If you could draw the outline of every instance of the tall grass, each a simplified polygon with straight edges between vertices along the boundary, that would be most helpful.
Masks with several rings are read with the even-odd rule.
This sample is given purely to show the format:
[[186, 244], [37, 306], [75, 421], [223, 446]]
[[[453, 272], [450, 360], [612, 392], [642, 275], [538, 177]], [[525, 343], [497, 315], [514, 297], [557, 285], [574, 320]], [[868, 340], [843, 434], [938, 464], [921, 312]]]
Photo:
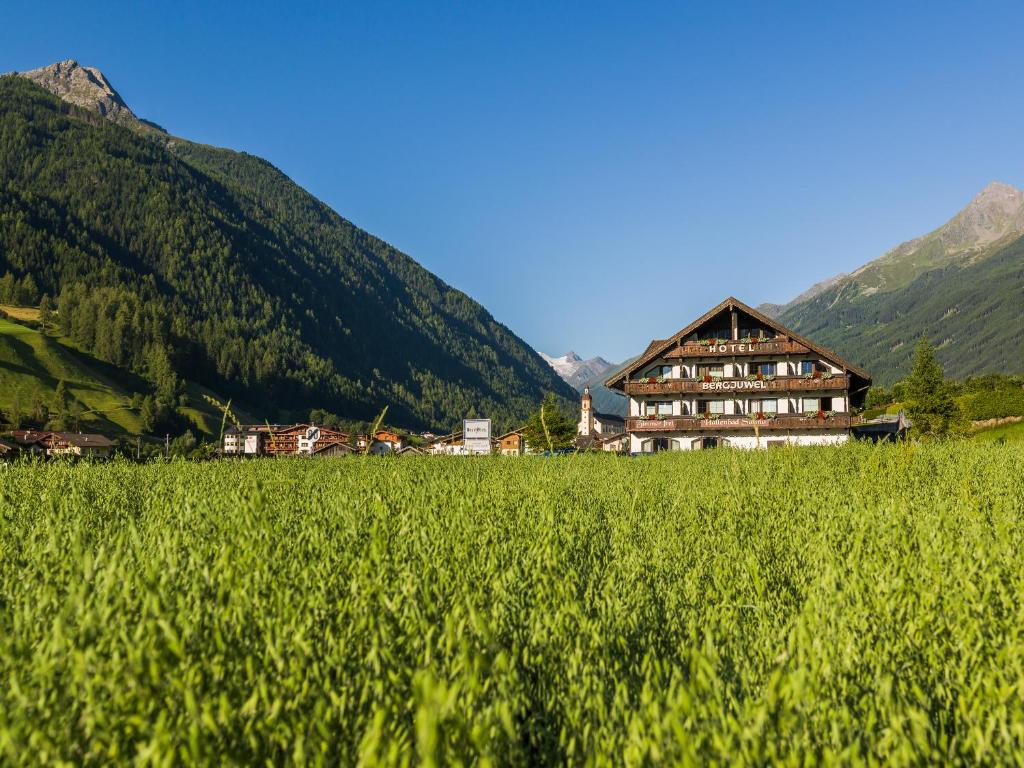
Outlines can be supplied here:
[[684, 764], [1014, 764], [1024, 760], [1024, 478], [1024, 447], [963, 444], [737, 452], [722, 450], [630, 460], [610, 456], [292, 460], [204, 463], [15, 466], [0, 474], [0, 763], [287, 763]]

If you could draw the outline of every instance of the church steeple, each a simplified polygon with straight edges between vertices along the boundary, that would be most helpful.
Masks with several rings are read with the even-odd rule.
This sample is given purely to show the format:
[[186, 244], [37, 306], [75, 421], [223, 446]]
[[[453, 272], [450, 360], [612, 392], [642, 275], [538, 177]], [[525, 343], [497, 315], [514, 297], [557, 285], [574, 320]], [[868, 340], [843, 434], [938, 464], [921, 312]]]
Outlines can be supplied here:
[[592, 406], [592, 400], [588, 386], [585, 386], [581, 400], [581, 418], [578, 427], [578, 431], [580, 435], [589, 435], [593, 433], [594, 421]]

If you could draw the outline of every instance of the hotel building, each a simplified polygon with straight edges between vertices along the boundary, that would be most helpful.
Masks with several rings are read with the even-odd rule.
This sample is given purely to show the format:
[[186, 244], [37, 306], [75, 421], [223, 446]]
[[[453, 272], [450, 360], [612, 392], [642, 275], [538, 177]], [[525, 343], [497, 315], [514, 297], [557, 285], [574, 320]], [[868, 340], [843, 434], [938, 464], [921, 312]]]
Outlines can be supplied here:
[[789, 444], [806, 445], [838, 444], [847, 441], [857, 420], [852, 411], [862, 405], [871, 381], [868, 373], [734, 298], [730, 297], [666, 340], [653, 340], [642, 354], [606, 382], [606, 386], [625, 393], [629, 401], [625, 427], [632, 453], [698, 449], [722, 446], [754, 448]]

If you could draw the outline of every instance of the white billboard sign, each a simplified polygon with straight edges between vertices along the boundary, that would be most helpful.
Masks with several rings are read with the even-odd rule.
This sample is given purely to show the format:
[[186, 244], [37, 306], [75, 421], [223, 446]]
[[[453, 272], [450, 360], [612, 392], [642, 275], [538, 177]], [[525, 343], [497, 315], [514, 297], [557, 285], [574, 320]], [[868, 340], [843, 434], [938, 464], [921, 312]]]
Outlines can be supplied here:
[[490, 454], [491, 450], [491, 419], [465, 419], [463, 425], [463, 439], [465, 452], [470, 455]]

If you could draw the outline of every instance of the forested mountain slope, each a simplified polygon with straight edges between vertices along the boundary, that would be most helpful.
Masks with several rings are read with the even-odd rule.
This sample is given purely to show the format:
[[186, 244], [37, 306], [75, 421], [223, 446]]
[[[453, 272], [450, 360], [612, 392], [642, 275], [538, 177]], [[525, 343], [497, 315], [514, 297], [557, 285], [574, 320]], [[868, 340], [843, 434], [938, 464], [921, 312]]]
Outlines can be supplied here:
[[126, 128], [61, 100], [23, 78], [2, 77], [0, 89], [0, 274], [33, 275], [40, 291], [56, 297], [62, 329], [98, 358], [143, 374], [166, 355], [179, 374], [233, 396], [270, 418], [299, 417], [314, 406], [363, 419], [389, 404], [389, 422], [448, 429], [465, 415], [487, 415], [506, 425], [526, 416], [547, 389], [574, 400], [575, 394], [536, 353], [472, 299], [449, 286], [402, 253], [344, 220], [263, 160], [244, 154], [197, 145], [155, 131]]
[[1014, 373], [1024, 370], [1024, 246], [1024, 238], [1019, 238], [985, 259], [964, 266], [952, 265], [925, 272], [908, 284], [893, 291], [849, 295], [849, 286], [834, 286], [782, 314], [781, 322], [866, 367], [873, 375], [876, 384], [889, 385], [909, 373], [915, 341], [924, 333], [936, 345], [938, 356], [947, 376], [958, 378], [985, 373]]
[[890, 384], [908, 373], [915, 340], [926, 334], [935, 345], [948, 375], [960, 378], [971, 374], [1017, 372], [1024, 370], [1019, 340], [1024, 331], [1024, 191], [996, 182], [985, 187], [968, 205], [945, 224], [927, 235], [906, 242], [849, 274], [823, 281], [787, 304], [760, 307], [791, 328], [826, 345], [871, 371], [877, 384]]

